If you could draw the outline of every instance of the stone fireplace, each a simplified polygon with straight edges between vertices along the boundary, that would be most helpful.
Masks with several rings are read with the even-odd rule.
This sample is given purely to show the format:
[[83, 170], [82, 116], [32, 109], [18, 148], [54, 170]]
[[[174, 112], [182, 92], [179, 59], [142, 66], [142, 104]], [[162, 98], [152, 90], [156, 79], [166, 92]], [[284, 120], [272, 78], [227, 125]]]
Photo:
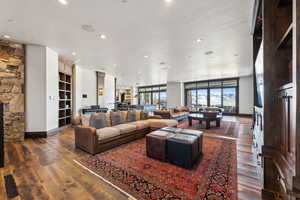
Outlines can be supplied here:
[[25, 123], [24, 106], [24, 59], [25, 54], [24, 45], [12, 43], [5, 42], [0, 40], [0, 102], [2, 102], [4, 106], [4, 138], [5, 141], [20, 141], [24, 140]]

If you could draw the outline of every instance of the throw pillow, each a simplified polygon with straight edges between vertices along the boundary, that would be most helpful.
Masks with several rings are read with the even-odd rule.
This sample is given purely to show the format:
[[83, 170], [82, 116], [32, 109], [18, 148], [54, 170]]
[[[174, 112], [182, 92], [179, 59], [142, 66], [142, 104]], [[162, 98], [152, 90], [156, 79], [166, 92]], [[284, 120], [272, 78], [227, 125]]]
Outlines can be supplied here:
[[107, 127], [107, 122], [105, 118], [105, 114], [103, 113], [100, 113], [96, 114], [92, 114], [90, 120], [90, 126], [95, 127], [93, 128], [99, 129]]
[[179, 109], [175, 108], [174, 111], [174, 113], [179, 113], [181, 111]]
[[141, 120], [141, 110], [135, 110], [136, 115], [136, 119], [137, 121]]
[[126, 123], [128, 120], [128, 111], [120, 111], [122, 118], [123, 123]]
[[132, 122], [137, 121], [136, 116], [136, 112], [134, 111], [128, 111], [128, 122]]
[[85, 114], [87, 115], [82, 115], [81, 117], [81, 121], [83, 126], [90, 126], [90, 121], [91, 115], [89, 114]]
[[117, 125], [122, 124], [124, 123], [122, 119], [121, 113], [119, 112], [111, 112], [110, 114], [112, 126], [116, 126]]
[[140, 117], [141, 115], [141, 120], [147, 120], [149, 116], [149, 112], [145, 110], [143, 112], [142, 110]]

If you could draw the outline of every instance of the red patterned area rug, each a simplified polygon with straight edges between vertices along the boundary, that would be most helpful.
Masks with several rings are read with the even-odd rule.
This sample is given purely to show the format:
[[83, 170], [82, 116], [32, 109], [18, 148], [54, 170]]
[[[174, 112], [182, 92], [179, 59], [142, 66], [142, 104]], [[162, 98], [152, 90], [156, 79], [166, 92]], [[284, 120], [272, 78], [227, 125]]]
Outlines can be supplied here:
[[211, 127], [210, 129], [206, 129], [205, 126], [205, 122], [201, 122], [203, 123], [200, 126], [199, 121], [193, 120], [192, 123], [194, 125], [190, 126], [189, 125], [188, 120], [186, 120], [179, 123], [178, 128], [192, 129], [196, 130], [200, 130], [206, 133], [206, 134], [210, 134], [210, 133], [228, 137], [238, 138], [239, 130], [239, 122], [235, 121], [225, 121], [223, 120], [220, 127], [216, 127], [216, 123], [215, 122], [211, 122]]
[[204, 154], [192, 170], [184, 169], [171, 164], [162, 162], [146, 157], [145, 139], [138, 140], [115, 148], [95, 156], [85, 156], [75, 160], [78, 163], [122, 191], [139, 200], [195, 200], [237, 200], [237, 159], [236, 144], [234, 140], [224, 139], [209, 137], [204, 137]]

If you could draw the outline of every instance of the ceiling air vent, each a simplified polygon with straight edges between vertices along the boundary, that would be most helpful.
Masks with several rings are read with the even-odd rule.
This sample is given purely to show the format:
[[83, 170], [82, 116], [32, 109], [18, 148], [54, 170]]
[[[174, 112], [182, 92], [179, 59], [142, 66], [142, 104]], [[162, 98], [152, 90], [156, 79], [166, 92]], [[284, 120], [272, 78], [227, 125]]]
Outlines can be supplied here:
[[209, 51], [205, 52], [205, 55], [210, 55], [214, 53], [213, 51]]
[[91, 25], [82, 25], [81, 27], [84, 31], [89, 32], [95, 32], [95, 30], [93, 26]]

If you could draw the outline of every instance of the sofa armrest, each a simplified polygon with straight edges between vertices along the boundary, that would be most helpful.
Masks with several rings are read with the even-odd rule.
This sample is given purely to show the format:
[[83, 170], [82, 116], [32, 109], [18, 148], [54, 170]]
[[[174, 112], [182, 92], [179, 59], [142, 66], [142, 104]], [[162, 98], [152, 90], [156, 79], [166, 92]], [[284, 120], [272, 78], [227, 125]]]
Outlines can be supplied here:
[[81, 117], [79, 116], [77, 116], [73, 118], [71, 122], [73, 126], [80, 126], [81, 124]]
[[77, 126], [76, 128], [75, 126], [75, 143], [76, 147], [78, 147], [92, 154], [95, 154], [95, 150], [97, 143], [97, 138], [96, 129], [92, 127], [81, 126]]
[[162, 119], [162, 116], [158, 115], [152, 115], [154, 116], [149, 116], [148, 119]]

